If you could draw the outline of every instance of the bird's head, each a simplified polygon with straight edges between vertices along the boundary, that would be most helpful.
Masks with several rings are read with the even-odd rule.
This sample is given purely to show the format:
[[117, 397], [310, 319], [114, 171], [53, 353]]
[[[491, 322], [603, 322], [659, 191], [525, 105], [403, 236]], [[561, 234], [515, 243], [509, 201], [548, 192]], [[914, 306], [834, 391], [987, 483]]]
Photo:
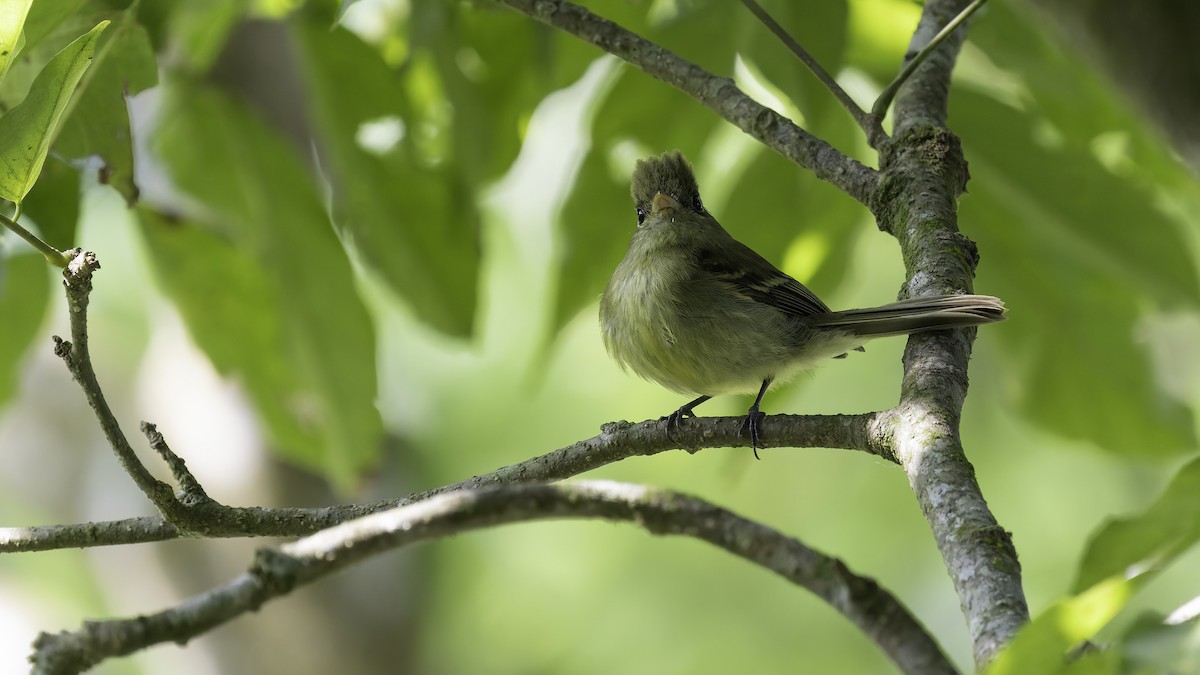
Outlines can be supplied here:
[[688, 211], [696, 213], [705, 213], [691, 166], [678, 150], [637, 161], [632, 180], [631, 193], [637, 210], [639, 226], [649, 217], [674, 211]]

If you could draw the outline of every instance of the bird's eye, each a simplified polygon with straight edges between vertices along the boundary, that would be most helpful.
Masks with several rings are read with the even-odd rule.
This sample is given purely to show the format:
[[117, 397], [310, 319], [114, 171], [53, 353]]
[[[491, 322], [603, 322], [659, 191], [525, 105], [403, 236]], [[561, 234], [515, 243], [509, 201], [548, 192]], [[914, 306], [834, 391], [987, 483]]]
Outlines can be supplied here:
[[636, 208], [637, 213], [638, 225], [642, 225], [646, 217], [646, 211], [640, 207]]

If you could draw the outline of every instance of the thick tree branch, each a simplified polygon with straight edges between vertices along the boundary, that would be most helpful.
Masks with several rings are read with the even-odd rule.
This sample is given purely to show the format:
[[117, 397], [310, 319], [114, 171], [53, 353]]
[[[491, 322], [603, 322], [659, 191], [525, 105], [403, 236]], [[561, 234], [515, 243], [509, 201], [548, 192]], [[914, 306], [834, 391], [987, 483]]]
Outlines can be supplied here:
[[[693, 453], [705, 448], [744, 447], [748, 442], [740, 433], [743, 417], [709, 417], [691, 419], [670, 435], [659, 420], [650, 420], [637, 424], [615, 422], [604, 425], [602, 433], [552, 452], [472, 478], [397, 499], [370, 504], [338, 505], [320, 508], [287, 508], [229, 507], [209, 500], [189, 511], [188, 533], [208, 537], [303, 536], [346, 521], [386, 509], [422, 501], [442, 493], [514, 483], [547, 482], [562, 480], [629, 457], [648, 456], [681, 448]], [[856, 415], [775, 415], [767, 418], [762, 447], [812, 448], [819, 447], [860, 450], [896, 462], [890, 453], [893, 412], [881, 412]], [[141, 517], [106, 522], [11, 528], [0, 528], [0, 553], [26, 552], [163, 541], [180, 537], [185, 533], [162, 517]]]
[[712, 74], [693, 63], [577, 5], [560, 0], [497, 0], [542, 22], [571, 34], [612, 54], [691, 96], [732, 124], [798, 165], [810, 170], [819, 178], [835, 185], [860, 202], [867, 203], [878, 182], [877, 173], [807, 132], [786, 118], [755, 101], [739, 89], [730, 78]]
[[594, 518], [635, 523], [653, 534], [687, 536], [702, 540], [776, 573], [822, 598], [868, 635], [904, 673], [925, 675], [957, 672], [928, 633], [896, 599], [871, 580], [854, 574], [838, 561], [776, 531], [701, 500], [673, 492], [604, 481], [588, 481], [567, 485], [526, 484], [447, 493], [423, 502], [370, 515], [277, 548], [260, 549], [251, 570], [229, 583], [164, 611], [128, 619], [86, 623], [79, 631], [39, 635], [32, 659], [39, 674], [78, 673], [108, 658], [169, 641], [181, 643], [261, 606], [265, 602], [367, 558], [412, 543], [510, 523], [563, 518]]
[[[967, 366], [975, 333], [973, 329], [922, 334], [910, 338], [904, 357], [904, 377], [895, 433], [895, 449], [930, 527], [959, 596], [972, 638], [976, 665], [982, 669], [1028, 619], [1017, 556], [1008, 533], [1001, 528], [989, 510], [961, 445], [959, 422], [967, 387]], [[900, 243], [907, 271], [906, 293], [913, 296], [950, 292], [970, 292], [978, 254], [973, 243], [958, 231], [956, 216], [957, 197], [966, 189], [967, 169], [957, 137], [944, 128], [951, 72], [966, 29], [958, 29], [916, 69], [896, 98], [894, 140], [880, 161], [885, 178], [874, 209], [881, 228], [894, 234]], [[909, 51], [914, 54], [967, 5], [966, 0], [928, 0]]]

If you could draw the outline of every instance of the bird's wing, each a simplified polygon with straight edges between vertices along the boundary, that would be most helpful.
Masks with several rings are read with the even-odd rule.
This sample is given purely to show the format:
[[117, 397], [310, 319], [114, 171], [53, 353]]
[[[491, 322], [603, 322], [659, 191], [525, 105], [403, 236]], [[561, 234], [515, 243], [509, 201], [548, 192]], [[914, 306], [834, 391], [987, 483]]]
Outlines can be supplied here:
[[796, 318], [831, 312], [830, 308], [805, 286], [780, 270], [746, 246], [731, 238], [721, 247], [706, 247], [699, 252], [697, 263], [701, 269], [732, 286], [740, 293], [749, 299], [769, 305]]

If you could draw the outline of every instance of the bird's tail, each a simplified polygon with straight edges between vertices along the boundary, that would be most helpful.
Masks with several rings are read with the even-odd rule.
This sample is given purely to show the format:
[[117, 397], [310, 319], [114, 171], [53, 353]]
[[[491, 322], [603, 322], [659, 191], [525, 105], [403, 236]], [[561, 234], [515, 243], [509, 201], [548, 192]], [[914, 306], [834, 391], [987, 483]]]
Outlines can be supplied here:
[[856, 336], [871, 338], [907, 334], [924, 331], [973, 326], [1004, 320], [1005, 307], [1002, 301], [996, 297], [983, 295], [944, 295], [913, 298], [874, 308], [854, 309], [818, 315], [810, 318], [811, 325], [841, 328]]

